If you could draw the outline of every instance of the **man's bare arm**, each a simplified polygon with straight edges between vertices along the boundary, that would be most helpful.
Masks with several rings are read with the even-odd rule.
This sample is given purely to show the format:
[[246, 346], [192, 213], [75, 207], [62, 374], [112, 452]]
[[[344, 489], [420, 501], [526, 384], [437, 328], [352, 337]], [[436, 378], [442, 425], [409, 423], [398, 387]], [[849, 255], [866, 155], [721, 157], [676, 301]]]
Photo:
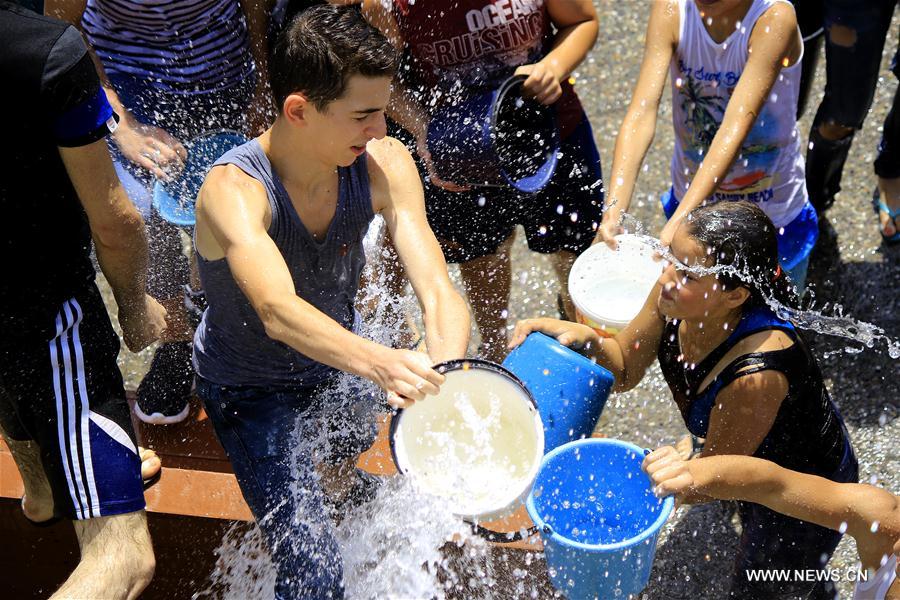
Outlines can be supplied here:
[[119, 309], [119, 319], [126, 345], [133, 351], [139, 351], [158, 338], [165, 328], [165, 310], [145, 293], [148, 258], [147, 241], [143, 220], [128, 198], [115, 173], [105, 138], [80, 147], [59, 147], [59, 153], [88, 218], [99, 264], [111, 288]]
[[370, 173], [373, 183], [373, 193], [378, 195], [384, 206], [382, 213], [403, 265], [423, 311], [426, 333], [426, 343], [429, 355], [436, 362], [465, 356], [470, 332], [470, 317], [464, 301], [449, 279], [446, 262], [436, 239], [427, 222], [421, 181], [412, 158], [403, 145], [392, 137], [368, 143]]
[[197, 225], [198, 251], [209, 259], [218, 258], [208, 250], [214, 248], [224, 254], [234, 279], [260, 318], [268, 336], [323, 364], [370, 379], [388, 391], [413, 400], [422, 400], [426, 394], [436, 394], [443, 377], [433, 370], [427, 358], [416, 352], [390, 349], [354, 334], [298, 296], [289, 270], [280, 251], [267, 232], [268, 202], [262, 185], [235, 166], [227, 165], [213, 168], [200, 191], [197, 203]]

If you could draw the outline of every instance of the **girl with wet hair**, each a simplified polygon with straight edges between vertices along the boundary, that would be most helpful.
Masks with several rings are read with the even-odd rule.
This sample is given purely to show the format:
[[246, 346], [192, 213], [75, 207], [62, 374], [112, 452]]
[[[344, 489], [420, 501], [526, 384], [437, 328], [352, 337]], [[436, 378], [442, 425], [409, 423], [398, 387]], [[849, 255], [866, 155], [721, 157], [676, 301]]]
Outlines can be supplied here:
[[[783, 467], [840, 482], [856, 482], [858, 475], [857, 462], [845, 426], [824, 385], [819, 365], [792, 324], [776, 315], [777, 304], [792, 305], [797, 299], [786, 272], [779, 266], [775, 226], [760, 208], [748, 202], [727, 202], [694, 209], [679, 226], [671, 240], [669, 262], [637, 317], [614, 337], [608, 339], [586, 325], [551, 319], [534, 319], [518, 322], [511, 345], [518, 345], [533, 331], [543, 332], [580, 351], [610, 370], [616, 378], [616, 391], [626, 391], [636, 386], [656, 358], [700, 456], [727, 454], [753, 456], [771, 461]], [[841, 533], [785, 516], [755, 503], [739, 502], [743, 530], [731, 580], [731, 598], [831, 598], [830, 582], [777, 581], [749, 581], [747, 572], [756, 569], [820, 569], [828, 561], [841, 537]]]

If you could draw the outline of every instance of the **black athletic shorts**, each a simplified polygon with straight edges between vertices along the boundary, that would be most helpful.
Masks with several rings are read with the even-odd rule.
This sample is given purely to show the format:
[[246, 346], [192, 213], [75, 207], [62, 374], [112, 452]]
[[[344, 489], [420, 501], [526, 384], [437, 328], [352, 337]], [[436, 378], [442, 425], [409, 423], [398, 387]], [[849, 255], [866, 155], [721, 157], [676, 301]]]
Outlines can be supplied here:
[[22, 330], [0, 341], [0, 424], [9, 440], [35, 441], [40, 448], [42, 464], [52, 487], [55, 515], [81, 519], [140, 511], [145, 507], [137, 446], [121, 376], [116, 361], [119, 349], [119, 341], [96, 286], [91, 285], [60, 305], [50, 335]]
[[[423, 183], [428, 221], [443, 250], [446, 260], [451, 263], [465, 262], [496, 253], [499, 247], [513, 232], [516, 225], [523, 225], [529, 248], [539, 253], [553, 253], [563, 250], [579, 254], [590, 246], [601, 218], [604, 198], [600, 158], [587, 117], [583, 116], [582, 120], [561, 143], [556, 170], [549, 183], [536, 194], [522, 194], [511, 188], [478, 187], [466, 192], [451, 192], [430, 184], [423, 166], [416, 156]], [[408, 143], [410, 138], [405, 131], [392, 128], [390, 133]]]

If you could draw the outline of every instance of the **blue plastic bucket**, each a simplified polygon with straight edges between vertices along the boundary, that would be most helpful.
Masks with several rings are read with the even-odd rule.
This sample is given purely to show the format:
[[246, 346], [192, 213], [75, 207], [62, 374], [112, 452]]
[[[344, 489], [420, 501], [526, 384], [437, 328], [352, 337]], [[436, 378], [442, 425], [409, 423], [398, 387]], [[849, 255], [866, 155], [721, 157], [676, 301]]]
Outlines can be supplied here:
[[554, 109], [521, 96], [521, 87], [525, 76], [512, 76], [495, 90], [462, 98], [457, 102], [440, 110], [431, 118], [427, 134], [427, 143], [436, 171], [442, 179], [456, 183], [480, 186], [512, 187], [523, 193], [535, 193], [547, 184], [555, 171], [559, 146], [559, 135]]
[[248, 141], [241, 133], [229, 130], [222, 130], [201, 135], [186, 143], [187, 159], [181, 173], [175, 179], [165, 182], [157, 179], [153, 187], [152, 199], [153, 205], [163, 219], [177, 226], [188, 227], [195, 225], [194, 207], [197, 195], [208, 171], [217, 159], [231, 149]]
[[504, 366], [523, 382], [536, 401], [544, 427], [545, 453], [563, 444], [591, 436], [614, 383], [614, 377], [608, 370], [543, 334], [535, 332], [529, 335], [524, 342], [512, 351], [503, 362]]
[[640, 593], [648, 583], [660, 529], [674, 509], [673, 497], [661, 499], [654, 495], [650, 479], [640, 468], [646, 452], [635, 445], [616, 440], [591, 438], [568, 443], [547, 454], [526, 503], [527, 511], [541, 534], [548, 569], [553, 586], [571, 600], [625, 598]]

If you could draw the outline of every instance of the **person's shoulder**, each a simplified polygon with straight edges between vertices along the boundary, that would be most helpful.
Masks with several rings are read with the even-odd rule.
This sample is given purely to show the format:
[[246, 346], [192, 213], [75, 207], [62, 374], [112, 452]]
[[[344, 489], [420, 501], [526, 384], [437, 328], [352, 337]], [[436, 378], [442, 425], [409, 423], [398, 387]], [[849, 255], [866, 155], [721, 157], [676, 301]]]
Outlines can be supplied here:
[[798, 28], [797, 16], [794, 7], [789, 3], [782, 1], [775, 1], [760, 15], [756, 22], [752, 36], [754, 37], [762, 35], [768, 37], [788, 36]]
[[24, 66], [31, 66], [34, 70], [34, 76], [41, 78], [41, 87], [45, 86], [47, 81], [68, 71], [87, 54], [87, 48], [78, 30], [69, 24], [54, 18], [44, 16], [5, 2], [0, 10], [0, 48], [5, 57]]
[[410, 157], [410, 153], [404, 144], [395, 138], [390, 136], [386, 136], [380, 139], [374, 139], [369, 142], [366, 147], [368, 158], [368, 162], [370, 166], [374, 163], [377, 165], [387, 165], [395, 161], [403, 161]]
[[409, 151], [403, 143], [393, 137], [387, 136], [377, 140], [371, 140], [366, 147], [366, 158], [370, 181], [375, 184], [381, 180], [391, 180], [415, 170], [415, 166]]
[[252, 196], [257, 195], [266, 196], [265, 188], [259, 180], [247, 173], [237, 165], [232, 163], [217, 164], [211, 168], [206, 177], [201, 190], [204, 196], [214, 195], [227, 195], [241, 192]]

